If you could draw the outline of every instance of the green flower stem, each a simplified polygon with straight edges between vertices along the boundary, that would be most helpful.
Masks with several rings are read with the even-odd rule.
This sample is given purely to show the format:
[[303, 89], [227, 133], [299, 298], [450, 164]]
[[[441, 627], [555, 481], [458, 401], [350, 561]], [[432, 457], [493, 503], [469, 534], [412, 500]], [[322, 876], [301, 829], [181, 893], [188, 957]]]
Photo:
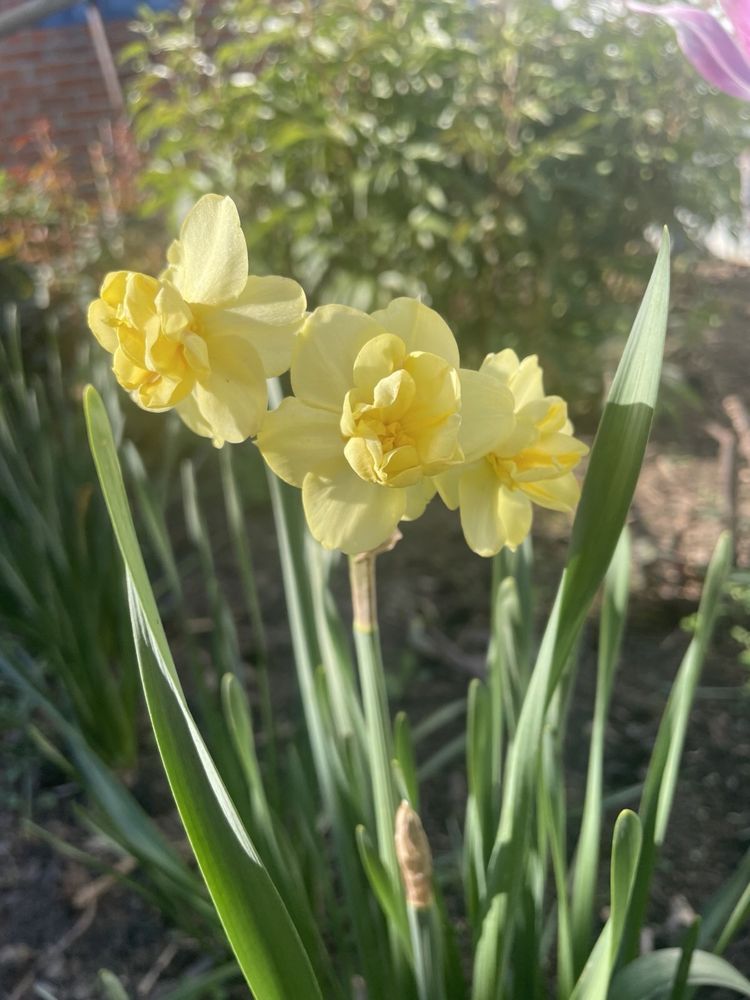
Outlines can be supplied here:
[[381, 859], [395, 886], [399, 885], [399, 873], [394, 844], [394, 822], [397, 799], [391, 770], [392, 740], [389, 721], [382, 654], [377, 621], [375, 567], [376, 553], [370, 552], [350, 558], [350, 575], [353, 611], [353, 629], [365, 718], [367, 748], [372, 784], [378, 849]]
[[[367, 756], [371, 778], [376, 828], [378, 853], [391, 884], [394, 896], [401, 906], [405, 906], [402, 893], [401, 879], [394, 840], [395, 814], [398, 800], [392, 773], [393, 742], [388, 709], [383, 662], [377, 618], [375, 561], [378, 552], [392, 546], [388, 545], [382, 549], [352, 557], [349, 561], [353, 612], [353, 629], [357, 662], [363, 703]], [[403, 956], [396, 926], [389, 920], [388, 932], [391, 955], [400, 995], [404, 995], [405, 986]]]
[[414, 968], [419, 1000], [445, 1000], [445, 996], [442, 955], [440, 916], [434, 903], [426, 907], [418, 908], [407, 904], [410, 933], [414, 955]]

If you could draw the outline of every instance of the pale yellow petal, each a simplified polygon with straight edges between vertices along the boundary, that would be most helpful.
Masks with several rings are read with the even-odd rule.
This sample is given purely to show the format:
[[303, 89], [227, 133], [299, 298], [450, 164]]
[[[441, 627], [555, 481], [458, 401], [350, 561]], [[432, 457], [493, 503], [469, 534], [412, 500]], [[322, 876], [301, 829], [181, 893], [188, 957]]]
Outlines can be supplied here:
[[418, 452], [422, 468], [425, 474], [429, 476], [440, 474], [452, 465], [464, 462], [464, 454], [458, 442], [461, 428], [461, 414], [452, 414], [429, 432], [420, 434], [417, 444]]
[[128, 277], [131, 272], [125, 271], [117, 271], [106, 274], [103, 280], [100, 291], [100, 297], [114, 308], [122, 302]]
[[461, 410], [461, 383], [456, 369], [439, 356], [425, 352], [409, 356], [405, 362], [405, 370], [409, 372], [417, 389], [414, 401], [404, 422], [406, 432], [417, 437], [422, 427], [435, 426]]
[[170, 263], [169, 276], [187, 303], [216, 304], [227, 302], [239, 296], [246, 285], [248, 274], [247, 248], [236, 206], [230, 198], [208, 193], [196, 203], [183, 222], [179, 239], [170, 248]]
[[439, 494], [448, 509], [453, 510], [457, 509], [459, 505], [459, 489], [461, 477], [467, 470], [467, 465], [458, 465], [436, 476], [432, 480], [437, 488]]
[[511, 490], [501, 487], [498, 499], [498, 513], [503, 526], [503, 531], [505, 538], [505, 544], [512, 549], [517, 548], [527, 536], [531, 529], [533, 515], [531, 501], [519, 490]]
[[138, 388], [133, 396], [139, 404], [145, 408], [161, 412], [174, 406], [186, 398], [189, 394], [193, 386], [192, 378], [173, 379], [159, 375], [151, 381], [142, 383]]
[[530, 355], [521, 361], [518, 369], [511, 378], [509, 384], [516, 402], [516, 408], [520, 408], [529, 402], [544, 398], [543, 379], [543, 374], [536, 355]]
[[580, 485], [572, 472], [555, 478], [531, 483], [523, 483], [520, 487], [527, 496], [536, 503], [543, 507], [554, 510], [569, 513], [575, 510], [580, 494]]
[[391, 486], [397, 488], [409, 487], [418, 484], [424, 477], [418, 451], [413, 445], [405, 445], [393, 449], [384, 458], [381, 468], [384, 479]]
[[515, 423], [513, 397], [510, 391], [495, 378], [485, 372], [460, 369], [461, 391], [461, 425], [459, 431], [459, 442], [467, 462], [475, 460], [493, 451], [512, 431]]
[[402, 366], [406, 353], [406, 348], [402, 339], [395, 334], [382, 334], [367, 341], [356, 357], [353, 368], [353, 384], [359, 392], [372, 392], [375, 388], [378, 381], [389, 376]]
[[459, 481], [460, 516], [463, 533], [469, 547], [478, 554], [486, 557], [494, 555], [502, 548], [506, 541], [505, 528], [499, 512], [500, 493], [502, 488], [488, 461], [482, 460], [464, 472]]
[[213, 433], [211, 428], [207, 421], [202, 417], [194, 397], [190, 395], [176, 406], [175, 410], [180, 418], [191, 431], [202, 437], [213, 438]]
[[221, 306], [195, 306], [194, 311], [205, 336], [237, 336], [248, 340], [256, 350], [263, 364], [267, 377], [280, 375], [289, 369], [296, 335], [305, 319], [306, 298], [301, 286], [291, 279], [273, 276], [263, 277], [249, 276], [241, 293], [236, 299]]
[[448, 325], [436, 312], [415, 299], [402, 297], [392, 301], [386, 309], [373, 313], [371, 317], [386, 330], [402, 338], [408, 352], [424, 351], [435, 354], [449, 362], [454, 368], [459, 366], [459, 350], [454, 336]]
[[124, 293], [121, 305], [123, 319], [131, 326], [144, 336], [149, 332], [159, 332], [160, 322], [156, 309], [155, 301], [161, 287], [159, 281], [151, 276], [136, 272], [129, 272], [126, 277]]
[[318, 308], [308, 317], [296, 339], [292, 358], [291, 380], [294, 393], [302, 402], [341, 414], [345, 395], [353, 387], [353, 368], [359, 352], [370, 339], [382, 335], [385, 331], [368, 315], [352, 308], [338, 305], [329, 305]]
[[415, 485], [405, 488], [403, 492], [406, 494], [406, 508], [402, 518], [409, 521], [417, 519], [423, 512], [427, 505], [434, 495], [436, 491], [436, 487], [433, 480], [425, 478]]
[[518, 370], [520, 363], [517, 355], [514, 350], [508, 348], [499, 352], [491, 353], [486, 356], [479, 370], [484, 373], [492, 376], [507, 385]]
[[324, 477], [331, 477], [346, 464], [337, 416], [327, 411], [311, 407], [294, 397], [286, 397], [278, 408], [266, 414], [257, 437], [257, 444], [265, 460], [276, 475], [294, 486], [301, 487], [305, 476], [311, 472]]
[[344, 449], [344, 455], [350, 467], [361, 479], [374, 483], [379, 482], [377, 470], [381, 465], [383, 457], [382, 446], [378, 440], [356, 436], [347, 440]]
[[114, 352], [113, 361], [113, 371], [118, 381], [122, 387], [128, 390], [136, 389], [143, 382], [151, 377], [153, 373], [133, 362], [132, 358], [119, 346]]
[[266, 382], [261, 362], [252, 346], [240, 338], [227, 337], [212, 340], [209, 345], [210, 374], [200, 377], [193, 390], [195, 400], [202, 418], [210, 427], [215, 443], [220, 444], [224, 442], [238, 443], [257, 433], [266, 409], [267, 401]]
[[494, 453], [503, 458], [512, 459], [521, 452], [535, 444], [540, 438], [539, 432], [533, 423], [516, 415], [516, 421], [510, 432], [494, 449]]
[[304, 510], [311, 533], [325, 548], [338, 549], [350, 555], [372, 550], [385, 542], [393, 532], [406, 509], [406, 496], [404, 490], [375, 485], [362, 480], [348, 466], [332, 479], [323, 479], [312, 474], [305, 477], [302, 490]]
[[114, 325], [115, 321], [115, 313], [112, 307], [106, 303], [103, 299], [99, 298], [90, 303], [87, 318], [90, 329], [101, 346], [110, 353], [114, 353], [118, 346], [118, 340]]
[[210, 369], [208, 346], [203, 337], [193, 333], [187, 333], [184, 338], [183, 346], [185, 360], [195, 373], [199, 375], [207, 374]]

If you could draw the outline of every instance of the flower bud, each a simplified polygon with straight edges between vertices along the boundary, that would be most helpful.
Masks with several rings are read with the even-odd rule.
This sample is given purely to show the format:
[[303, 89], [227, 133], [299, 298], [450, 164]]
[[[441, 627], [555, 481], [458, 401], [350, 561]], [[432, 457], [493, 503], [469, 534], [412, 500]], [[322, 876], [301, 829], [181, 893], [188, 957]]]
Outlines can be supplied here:
[[433, 900], [432, 883], [432, 859], [429, 844], [419, 816], [405, 799], [398, 808], [395, 824], [395, 849], [405, 888], [407, 904], [416, 909], [425, 909], [432, 905]]

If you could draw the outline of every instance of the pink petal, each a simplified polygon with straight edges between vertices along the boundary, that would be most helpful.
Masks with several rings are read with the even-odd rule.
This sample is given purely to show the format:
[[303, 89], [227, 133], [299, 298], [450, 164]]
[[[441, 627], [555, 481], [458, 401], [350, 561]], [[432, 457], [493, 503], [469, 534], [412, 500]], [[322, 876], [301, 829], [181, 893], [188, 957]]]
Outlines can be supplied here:
[[694, 67], [708, 83], [731, 95], [750, 102], [750, 61], [716, 19], [706, 12], [679, 4], [667, 4], [659, 6], [630, 1], [627, 7], [637, 12], [660, 16], [674, 27], [681, 49]]
[[746, 57], [750, 59], [750, 0], [722, 0], [722, 5], [735, 31], [736, 38]]

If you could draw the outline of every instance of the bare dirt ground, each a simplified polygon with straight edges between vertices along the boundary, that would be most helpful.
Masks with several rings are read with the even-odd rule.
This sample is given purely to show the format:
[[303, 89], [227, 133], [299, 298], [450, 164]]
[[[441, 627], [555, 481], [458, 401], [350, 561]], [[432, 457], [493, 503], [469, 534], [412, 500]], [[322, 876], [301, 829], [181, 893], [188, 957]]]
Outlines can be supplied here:
[[[734, 395], [750, 410], [750, 273], [715, 266], [700, 276], [727, 305], [722, 325], [707, 326], [698, 338], [683, 339], [680, 324], [669, 340], [665, 373], [667, 401], [658, 419], [631, 516], [634, 547], [634, 592], [607, 737], [607, 789], [621, 789], [641, 780], [670, 685], [689, 639], [681, 623], [695, 608], [709, 556], [721, 528], [732, 520], [737, 532], [737, 565], [750, 567], [750, 463], [738, 453], [736, 502], [731, 503], [726, 457], [716, 439], [731, 426], [722, 401]], [[133, 998], [157, 998], [214, 960], [199, 945], [167, 926], [159, 911], [125, 886], [101, 882], [91, 891], [95, 875], [24, 830], [20, 817], [27, 816], [59, 837], [113, 858], [75, 819], [76, 790], [53, 767], [41, 764], [25, 737], [22, 720], [1, 718], [0, 825], [0, 996], [13, 1000], [49, 995], [59, 1000], [98, 1000], [105, 997], [96, 975], [102, 966], [116, 972]], [[679, 940], [679, 932], [735, 867], [750, 845], [750, 677], [724, 622], [708, 659], [688, 733], [677, 798], [655, 888], [650, 927], [651, 944], [661, 945]], [[488, 625], [489, 566], [466, 551], [456, 520], [435, 503], [420, 521], [408, 526], [397, 549], [381, 561], [380, 597], [387, 667], [393, 679], [392, 702], [406, 708], [415, 721], [440, 704], [464, 694], [468, 678], [481, 670]], [[290, 653], [277, 565], [267, 515], [259, 512], [254, 545], [273, 661], [288, 664]], [[465, 789], [458, 759], [425, 785], [425, 823], [437, 852], [450, 848]], [[572, 803], [580, 796], [593, 691], [596, 627], [592, 624], [584, 636], [579, 682], [574, 699], [569, 754]], [[564, 517], [540, 516], [536, 526], [541, 619], [564, 558], [568, 524]], [[157, 769], [151, 766], [146, 799], [171, 832], [176, 830], [170, 801]], [[294, 678], [282, 669], [274, 678], [276, 700], [290, 715], [295, 712]], [[750, 931], [746, 929], [727, 956], [750, 976]], [[678, 307], [689, 308], [689, 275], [677, 287]], [[222, 559], [229, 592], [234, 584], [229, 551]], [[7, 693], [0, 691], [1, 711], [9, 713]], [[246, 622], [240, 632], [251, 658]], [[241, 986], [231, 996], [248, 995]]]

